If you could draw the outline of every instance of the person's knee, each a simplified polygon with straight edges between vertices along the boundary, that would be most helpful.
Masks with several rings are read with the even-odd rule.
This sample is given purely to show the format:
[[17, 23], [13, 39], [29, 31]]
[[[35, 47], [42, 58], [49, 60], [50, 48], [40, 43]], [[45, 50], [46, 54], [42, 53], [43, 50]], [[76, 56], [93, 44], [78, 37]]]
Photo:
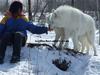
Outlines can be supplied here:
[[22, 47], [24, 47], [26, 43], [27, 37], [25, 36], [24, 35], [22, 32], [16, 32], [15, 34], [16, 38], [19, 37], [17, 38], [21, 38], [22, 42]]
[[6, 39], [10, 37], [11, 34], [9, 33], [5, 33], [2, 35], [2, 39]]
[[21, 32], [17, 32], [16, 31], [15, 36], [23, 36], [23, 33]]

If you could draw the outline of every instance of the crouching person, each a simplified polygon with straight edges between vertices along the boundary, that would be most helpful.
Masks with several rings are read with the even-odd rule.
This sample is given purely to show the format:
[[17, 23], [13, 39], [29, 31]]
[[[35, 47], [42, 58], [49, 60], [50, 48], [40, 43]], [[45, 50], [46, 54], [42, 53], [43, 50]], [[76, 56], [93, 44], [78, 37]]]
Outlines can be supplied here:
[[5, 53], [7, 45], [10, 44], [13, 46], [13, 50], [12, 57], [10, 61], [10, 63], [15, 63], [19, 61], [20, 61], [20, 58], [21, 48], [23, 45], [24, 47], [27, 39], [27, 33], [26, 29], [27, 30], [33, 33], [34, 34], [38, 34], [47, 33], [48, 29], [47, 27], [41, 27], [33, 25], [32, 23], [28, 21], [29, 20], [25, 17], [26, 16], [22, 14], [23, 7], [22, 3], [18, 2], [19, 1], [14, 1], [10, 6], [9, 10], [5, 15], [1, 21], [0, 24], [0, 64], [3, 64], [4, 62]]

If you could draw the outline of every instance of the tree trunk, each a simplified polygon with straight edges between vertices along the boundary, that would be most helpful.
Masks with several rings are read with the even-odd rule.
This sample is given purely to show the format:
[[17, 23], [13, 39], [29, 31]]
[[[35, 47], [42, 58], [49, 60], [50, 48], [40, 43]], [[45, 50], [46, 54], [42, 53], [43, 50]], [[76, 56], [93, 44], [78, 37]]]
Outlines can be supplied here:
[[32, 20], [32, 16], [31, 5], [31, 0], [28, 0], [28, 16], [29, 20]]
[[36, 6], [33, 17], [34, 19], [38, 11], [38, 8], [39, 0], [37, 0], [36, 5]]
[[74, 0], [72, 0], [71, 3], [71, 4], [74, 8]]
[[41, 14], [38, 20], [38, 23], [41, 18], [43, 14], [46, 7], [47, 7], [48, 3], [46, 3], [46, 4], [43, 8], [41, 12]]
[[[99, 0], [96, 0], [97, 8], [97, 16], [99, 23], [100, 24], [100, 17], [99, 6], [99, 2], [98, 4]], [[99, 28], [99, 46], [100, 44], [100, 26], [99, 24], [98, 30]]]
[[100, 44], [100, 11], [97, 11], [98, 13], [97, 12], [98, 16], [98, 23], [99, 21], [98, 25], [99, 24], [98, 30], [99, 28], [99, 46]]

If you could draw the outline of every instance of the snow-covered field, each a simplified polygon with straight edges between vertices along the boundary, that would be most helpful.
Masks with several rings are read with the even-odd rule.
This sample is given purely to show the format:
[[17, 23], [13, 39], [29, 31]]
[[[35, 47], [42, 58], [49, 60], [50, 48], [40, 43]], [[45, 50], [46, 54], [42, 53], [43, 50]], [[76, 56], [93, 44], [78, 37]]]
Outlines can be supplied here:
[[[56, 49], [48, 50], [48, 48], [44, 46], [42, 46], [31, 48], [27, 47], [27, 46], [22, 48], [21, 57], [21, 61], [15, 64], [10, 64], [9, 62], [11, 58], [12, 49], [11, 47], [7, 47], [6, 55], [5, 57], [4, 64], [0, 65], [0, 75], [100, 75], [100, 47], [97, 43], [98, 43], [98, 38], [99, 34], [97, 32], [96, 34], [96, 47], [98, 54], [98, 56], [93, 56], [93, 51], [91, 50], [89, 55], [78, 55], [74, 56], [65, 54], [62, 50], [59, 55], [59, 51], [55, 50]], [[54, 40], [55, 33], [54, 32], [54, 31], [50, 32], [48, 34], [44, 34], [40, 35], [32, 34], [28, 32], [28, 38], [27, 43], [45, 43], [50, 45], [54, 42], [51, 41]], [[52, 60], [56, 59], [65, 59], [67, 61], [71, 61], [71, 65], [69, 67], [67, 71], [63, 71], [57, 68], [52, 62]], [[73, 45], [70, 39], [69, 47], [72, 48], [73, 48]], [[1, 21], [2, 16], [1, 14], [0, 19]]]
[[[48, 50], [47, 47], [43, 47], [43, 46], [38, 47], [30, 48], [26, 46], [27, 47], [22, 48], [21, 57], [21, 61], [15, 64], [10, 64], [9, 62], [11, 58], [12, 48], [10, 47], [7, 48], [6, 55], [5, 59], [4, 64], [0, 65], [0, 75], [100, 75], [100, 46], [96, 45], [97, 50], [98, 54], [98, 56], [93, 56], [93, 51], [90, 51], [90, 55], [76, 55], [76, 57], [75, 57], [71, 55], [67, 55], [63, 52], [60, 52], [60, 56], [59, 53], [57, 50]], [[31, 43], [35, 42], [36, 43], [41, 43], [39, 40], [49, 40], [49, 41], [45, 42], [46, 41], [41, 42], [43, 43], [47, 43], [51, 45], [53, 42], [50, 41], [54, 39], [55, 33], [53, 31], [46, 34], [39, 35], [28, 33], [29, 38], [28, 36], [28, 38], [27, 43], [31, 42]], [[59, 69], [53, 64], [52, 65], [52, 60], [57, 59], [61, 58], [59, 59], [65, 59], [67, 61], [71, 61], [71, 64], [67, 71], [63, 71]], [[70, 44], [69, 46], [70, 48], [72, 47], [72, 43], [70, 40]], [[96, 39], [97, 37], [96, 42], [98, 38], [98, 33], [96, 36]]]

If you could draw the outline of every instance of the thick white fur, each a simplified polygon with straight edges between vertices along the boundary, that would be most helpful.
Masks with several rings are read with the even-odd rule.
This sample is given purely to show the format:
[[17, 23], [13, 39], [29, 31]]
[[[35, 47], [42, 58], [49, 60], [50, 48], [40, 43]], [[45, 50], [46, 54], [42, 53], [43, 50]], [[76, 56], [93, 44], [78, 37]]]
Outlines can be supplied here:
[[[48, 20], [47, 20], [50, 25], [50, 27], [54, 28], [56, 35], [55, 41], [56, 39], [57, 41], [60, 37], [61, 40], [60, 45], [59, 43], [59, 48], [62, 48], [67, 47], [67, 43], [64, 44], [65, 40], [70, 39], [68, 38], [72, 38], [73, 43], [74, 45], [74, 49], [76, 50], [80, 50], [80, 47], [82, 51], [83, 50], [86, 48], [88, 50], [90, 49], [90, 45], [92, 47], [94, 51], [94, 55], [96, 55], [96, 51], [94, 42], [95, 38], [95, 23], [92, 17], [86, 14], [85, 14], [81, 11], [75, 8], [68, 6], [64, 6], [66, 5], [58, 7], [54, 12], [53, 12], [49, 15]], [[55, 46], [57, 42], [55, 42], [54, 44]], [[79, 44], [81, 44], [81, 48], [80, 46]], [[64, 42], [62, 42], [63, 39]]]

